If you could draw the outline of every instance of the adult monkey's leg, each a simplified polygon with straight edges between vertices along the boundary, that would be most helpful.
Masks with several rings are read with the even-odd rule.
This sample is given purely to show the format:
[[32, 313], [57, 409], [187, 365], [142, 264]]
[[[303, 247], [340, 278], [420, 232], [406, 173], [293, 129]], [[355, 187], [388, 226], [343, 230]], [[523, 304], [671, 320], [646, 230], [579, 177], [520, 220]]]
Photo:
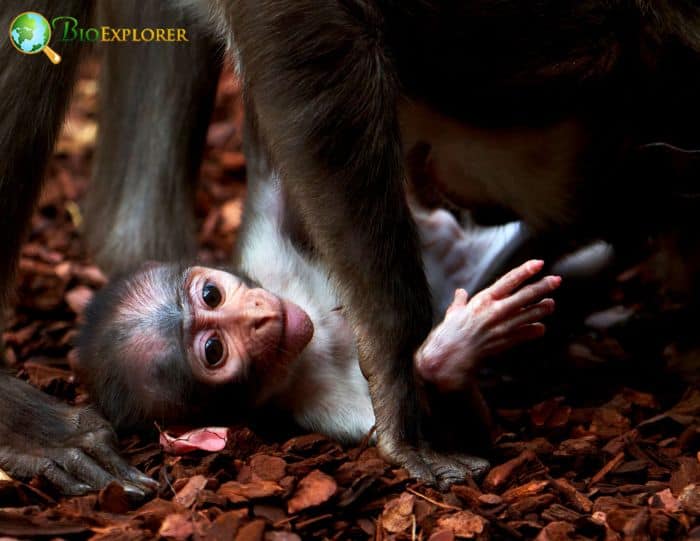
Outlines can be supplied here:
[[431, 328], [430, 296], [420, 260], [420, 252], [413, 223], [404, 197], [402, 154], [396, 111], [398, 81], [382, 44], [380, 16], [370, 3], [305, 0], [294, 2], [263, 2], [243, 0], [232, 3], [229, 13], [241, 64], [244, 85], [260, 130], [315, 243], [330, 268], [346, 304], [347, 313], [357, 334], [362, 371], [368, 379], [376, 417], [379, 445], [383, 453], [420, 478], [448, 482], [463, 478], [471, 467], [483, 468], [484, 462], [438, 455], [423, 441], [420, 426], [422, 420], [420, 394], [413, 371], [412, 354]]
[[[0, 48], [0, 182], [0, 315], [7, 302], [21, 243], [38, 195], [46, 164], [58, 131], [73, 84], [80, 51], [85, 45], [78, 42], [64, 43], [53, 40], [51, 45], [62, 57], [62, 62], [54, 66], [44, 55], [26, 56], [17, 51], [6, 40]], [[153, 482], [128, 465], [115, 452], [113, 434], [107, 422], [88, 409], [67, 406], [0, 370], [0, 467], [12, 476], [28, 478], [40, 473], [67, 493], [78, 493], [102, 487], [115, 478], [124, 483], [131, 494], [143, 495], [154, 486]], [[93, 3], [82, 0], [38, 0], [30, 6], [49, 20], [59, 15], [70, 15], [85, 23], [89, 22]], [[0, 20], [6, 24], [29, 7], [24, 1], [5, 1], [0, 4]]]
[[109, 272], [123, 271], [147, 259], [170, 260], [193, 256], [195, 252], [193, 191], [201, 159], [201, 153], [213, 103], [221, 64], [221, 49], [208, 36], [204, 25], [196, 23], [185, 9], [172, 2], [145, 2], [138, 0], [110, 0], [98, 2], [98, 23], [115, 27], [185, 28], [188, 42], [105, 43], [102, 48], [103, 58], [100, 91], [99, 137], [93, 174], [93, 182], [86, 199], [87, 237], [98, 262]]
[[[0, 291], [3, 308], [7, 301], [16, 268], [20, 246], [26, 232], [41, 185], [46, 164], [56, 138], [73, 85], [80, 52], [87, 45], [76, 42], [59, 43], [55, 38], [50, 45], [64, 58], [55, 66], [42, 54], [29, 56], [16, 51], [5, 34], [0, 51], [0, 180]], [[55, 16], [71, 14], [84, 22], [90, 19], [91, 3], [78, 0], [44, 1], [33, 2], [32, 9], [43, 14], [49, 20]], [[0, 3], [0, 20], [7, 25], [18, 15], [27, 10], [27, 4], [19, 0], [11, 0]]]

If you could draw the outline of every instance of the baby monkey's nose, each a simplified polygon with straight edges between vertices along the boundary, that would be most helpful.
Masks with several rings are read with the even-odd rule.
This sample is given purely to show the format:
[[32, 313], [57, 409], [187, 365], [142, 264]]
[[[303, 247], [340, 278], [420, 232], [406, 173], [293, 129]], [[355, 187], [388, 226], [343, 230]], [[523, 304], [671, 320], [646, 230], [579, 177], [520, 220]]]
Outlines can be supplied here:
[[248, 324], [252, 332], [258, 336], [270, 334], [272, 339], [281, 332], [281, 324], [283, 317], [283, 310], [281, 302], [276, 296], [261, 288], [256, 288], [249, 291], [247, 295], [246, 304], [246, 312], [248, 319]]
[[255, 360], [268, 359], [277, 355], [283, 335], [284, 310], [280, 299], [264, 289], [256, 288], [247, 292], [245, 300], [245, 334], [244, 339], [247, 343], [246, 348], [251, 359]]

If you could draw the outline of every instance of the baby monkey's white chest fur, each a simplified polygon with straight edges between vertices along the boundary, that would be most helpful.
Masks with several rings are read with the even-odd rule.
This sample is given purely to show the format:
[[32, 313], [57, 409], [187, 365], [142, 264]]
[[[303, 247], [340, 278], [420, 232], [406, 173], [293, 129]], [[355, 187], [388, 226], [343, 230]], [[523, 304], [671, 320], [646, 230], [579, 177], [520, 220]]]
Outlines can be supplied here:
[[249, 194], [249, 201], [255, 201], [256, 209], [247, 208], [247, 219], [252, 219], [239, 249], [242, 270], [258, 281], [266, 289], [297, 304], [308, 314], [314, 325], [314, 333], [311, 341], [291, 368], [287, 380], [276, 385], [273, 393], [263, 398], [279, 405], [284, 411], [288, 411], [303, 428], [320, 432], [342, 441], [357, 441], [366, 435], [374, 424], [374, 415], [367, 383], [360, 369], [354, 335], [341, 309], [338, 294], [324, 269], [305, 254], [301, 254], [281, 228], [282, 207], [277, 181], [259, 182], [254, 197]]

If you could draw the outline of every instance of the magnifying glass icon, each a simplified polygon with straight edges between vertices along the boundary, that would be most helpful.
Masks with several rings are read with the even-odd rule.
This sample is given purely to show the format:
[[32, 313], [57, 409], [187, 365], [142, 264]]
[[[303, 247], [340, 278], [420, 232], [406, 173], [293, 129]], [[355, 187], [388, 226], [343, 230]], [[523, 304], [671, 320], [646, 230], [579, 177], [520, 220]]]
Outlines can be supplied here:
[[11, 43], [20, 53], [27, 54], [36, 54], [43, 52], [53, 64], [57, 64], [61, 62], [61, 56], [48, 46], [52, 35], [51, 27], [48, 21], [44, 16], [36, 12], [28, 11], [20, 14], [12, 20], [9, 29], [9, 35]]

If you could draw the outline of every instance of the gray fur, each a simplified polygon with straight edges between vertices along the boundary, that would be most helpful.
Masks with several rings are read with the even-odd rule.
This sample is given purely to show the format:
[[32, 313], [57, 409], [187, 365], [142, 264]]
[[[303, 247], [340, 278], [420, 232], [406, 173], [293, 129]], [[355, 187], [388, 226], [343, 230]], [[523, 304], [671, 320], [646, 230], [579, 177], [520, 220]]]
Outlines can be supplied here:
[[94, 162], [93, 183], [85, 202], [86, 235], [97, 260], [105, 270], [116, 273], [132, 268], [145, 260], [177, 260], [193, 256], [195, 251], [193, 196], [205, 137], [222, 60], [223, 46], [211, 38], [201, 25], [193, 24], [187, 10], [162, 2], [145, 2], [138, 0], [107, 0], [99, 3], [98, 23], [129, 27], [153, 26], [185, 27], [189, 41], [168, 43], [109, 43], [102, 48], [103, 60], [100, 88], [99, 138]]

